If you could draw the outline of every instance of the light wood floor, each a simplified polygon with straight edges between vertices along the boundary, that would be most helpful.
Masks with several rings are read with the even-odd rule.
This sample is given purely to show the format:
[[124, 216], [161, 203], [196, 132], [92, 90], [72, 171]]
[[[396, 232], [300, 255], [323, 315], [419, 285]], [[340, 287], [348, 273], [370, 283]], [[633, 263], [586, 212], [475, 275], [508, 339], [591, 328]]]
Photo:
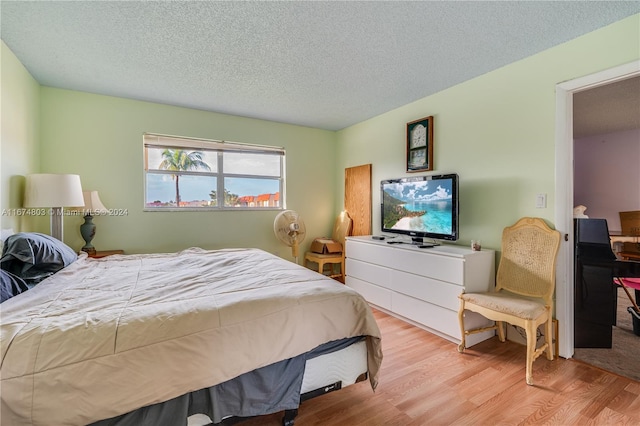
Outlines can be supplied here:
[[[640, 383], [576, 361], [560, 358], [550, 362], [543, 356], [534, 362], [534, 386], [527, 386], [525, 382], [525, 350], [523, 346], [510, 342], [500, 343], [495, 337], [458, 354], [455, 344], [378, 311], [373, 311], [381, 329], [384, 356], [378, 388], [374, 394], [367, 381], [303, 402], [295, 422], [296, 426], [359, 425], [539, 425], [640, 425]], [[249, 419], [240, 425], [280, 425], [282, 414]]]

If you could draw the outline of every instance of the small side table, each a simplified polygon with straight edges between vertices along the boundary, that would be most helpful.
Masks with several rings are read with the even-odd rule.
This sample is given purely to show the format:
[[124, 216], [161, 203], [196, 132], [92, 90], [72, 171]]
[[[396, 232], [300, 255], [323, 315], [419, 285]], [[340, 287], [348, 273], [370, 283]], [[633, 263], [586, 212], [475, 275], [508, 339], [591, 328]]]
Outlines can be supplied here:
[[88, 257], [93, 258], [101, 258], [112, 255], [120, 254], [124, 254], [124, 250], [107, 250], [105, 251], [96, 251], [95, 254], [88, 254]]

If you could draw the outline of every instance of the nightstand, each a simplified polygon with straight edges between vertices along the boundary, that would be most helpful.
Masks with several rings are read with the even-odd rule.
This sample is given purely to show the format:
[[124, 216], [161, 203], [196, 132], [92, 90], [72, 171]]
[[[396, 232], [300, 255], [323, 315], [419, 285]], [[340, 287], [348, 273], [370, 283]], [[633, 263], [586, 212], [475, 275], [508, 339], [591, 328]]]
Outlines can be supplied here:
[[88, 254], [88, 257], [93, 258], [101, 258], [112, 255], [120, 254], [124, 254], [124, 250], [107, 250], [105, 251], [96, 251], [95, 254]]

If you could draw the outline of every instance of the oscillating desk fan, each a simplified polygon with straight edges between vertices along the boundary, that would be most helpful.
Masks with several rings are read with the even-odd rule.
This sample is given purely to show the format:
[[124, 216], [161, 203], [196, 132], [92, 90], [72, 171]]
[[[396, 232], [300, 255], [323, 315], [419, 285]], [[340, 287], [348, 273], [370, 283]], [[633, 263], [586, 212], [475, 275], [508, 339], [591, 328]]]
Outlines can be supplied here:
[[298, 214], [298, 213], [292, 210], [285, 210], [277, 215], [274, 221], [274, 233], [279, 240], [292, 248], [292, 255], [295, 259], [295, 262], [298, 263], [299, 245], [305, 238], [306, 230], [304, 223]]

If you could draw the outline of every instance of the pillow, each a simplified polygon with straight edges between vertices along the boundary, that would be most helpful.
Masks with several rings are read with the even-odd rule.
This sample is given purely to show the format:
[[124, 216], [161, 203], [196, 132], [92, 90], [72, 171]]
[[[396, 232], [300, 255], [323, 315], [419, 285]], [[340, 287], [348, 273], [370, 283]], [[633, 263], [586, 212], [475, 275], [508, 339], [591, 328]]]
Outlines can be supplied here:
[[34, 285], [72, 263], [77, 259], [77, 254], [68, 246], [62, 242], [48, 235], [37, 233], [18, 233], [8, 237], [4, 242], [2, 256], [0, 260], [0, 268], [11, 273], [16, 276], [21, 278], [30, 286]]
[[27, 284], [20, 278], [4, 270], [0, 269], [0, 303], [5, 301], [16, 295], [28, 290]]

